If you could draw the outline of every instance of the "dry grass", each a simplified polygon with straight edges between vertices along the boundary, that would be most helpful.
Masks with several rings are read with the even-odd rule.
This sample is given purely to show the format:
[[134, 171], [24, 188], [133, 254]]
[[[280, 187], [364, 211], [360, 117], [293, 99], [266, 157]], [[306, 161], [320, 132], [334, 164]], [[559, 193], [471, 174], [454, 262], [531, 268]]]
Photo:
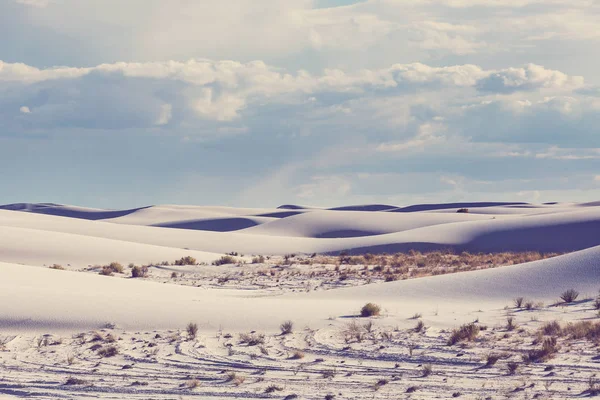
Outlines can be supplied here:
[[473, 323], [468, 323], [470, 324], [465, 324], [458, 328], [453, 330], [450, 337], [446, 343], [450, 346], [462, 341], [473, 341], [478, 335], [481, 329], [477, 325]]

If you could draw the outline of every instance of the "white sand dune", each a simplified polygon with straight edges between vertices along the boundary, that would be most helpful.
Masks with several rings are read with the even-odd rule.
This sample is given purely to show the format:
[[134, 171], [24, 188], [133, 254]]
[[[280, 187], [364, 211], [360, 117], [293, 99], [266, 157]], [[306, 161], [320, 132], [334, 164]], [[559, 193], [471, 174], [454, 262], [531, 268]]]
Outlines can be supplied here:
[[[301, 214], [284, 217], [257, 217], [264, 214], [282, 212], [275, 209], [236, 209], [208, 207], [153, 207], [134, 211], [123, 217], [100, 220], [80, 219], [18, 211], [0, 210], [0, 227], [8, 227], [64, 233], [165, 247], [219, 253], [235, 251], [246, 254], [331, 253], [346, 251], [356, 253], [406, 251], [410, 249], [427, 250], [452, 248], [458, 251], [486, 252], [515, 251], [567, 252], [600, 245], [600, 206], [558, 205], [516, 208], [513, 204], [503, 208], [494, 205], [491, 211], [492, 215], [474, 213], [462, 214], [433, 211], [402, 213], [354, 211], [306, 210]], [[22, 259], [13, 261], [32, 263], [25, 252]], [[0, 249], [7, 249], [8, 244], [0, 238]], [[514, 214], [514, 210], [527, 212]], [[167, 227], [152, 226], [162, 224]]]
[[292, 316], [299, 323], [318, 327], [326, 325], [329, 317], [353, 316], [364, 302], [374, 301], [382, 305], [390, 317], [410, 316], [413, 312], [438, 310], [441, 316], [436, 323], [442, 325], [450, 325], [469, 318], [476, 310], [498, 308], [510, 303], [512, 298], [520, 296], [546, 301], [556, 300], [563, 289], [574, 288], [583, 293], [596, 293], [600, 280], [600, 247], [589, 249], [551, 259], [510, 267], [388, 283], [338, 290], [264, 297], [249, 297], [237, 291], [206, 289], [148, 282], [134, 279], [119, 279], [108, 277], [1, 263], [0, 298], [3, 306], [0, 312], [0, 327], [5, 330], [31, 329], [48, 330], [93, 329], [108, 321], [128, 329], [166, 329], [183, 327], [189, 320], [197, 320], [205, 330], [216, 330], [220, 326], [238, 330], [257, 329], [275, 330], [279, 322]]
[[[510, 353], [513, 361], [535, 347], [532, 337], [544, 321], [588, 320], [598, 314], [585, 299], [597, 295], [600, 284], [600, 204], [474, 204], [467, 213], [455, 213], [467, 203], [447, 205], [424, 205], [400, 210], [379, 205], [354, 206], [332, 210], [288, 206], [276, 209], [235, 209], [223, 207], [156, 206], [130, 210], [99, 210], [49, 204], [0, 206], [0, 362], [3, 374], [0, 395], [34, 398], [182, 398], [189, 395], [204, 398], [282, 398], [293, 390], [301, 398], [324, 398], [325, 393], [351, 394], [355, 398], [395, 398], [417, 385], [410, 399], [445, 398], [460, 391], [463, 398], [476, 398], [503, 393], [515, 398], [536, 398], [548, 376], [542, 366], [522, 366], [515, 378], [505, 372], [507, 360], [500, 360], [495, 368], [483, 368], [485, 357], [493, 352]], [[526, 264], [340, 289], [314, 282], [296, 273], [303, 267], [333, 271], [333, 266], [276, 266], [277, 256], [269, 264], [213, 266], [150, 266], [150, 278], [143, 279], [76, 271], [92, 264], [173, 261], [187, 255], [208, 263], [231, 251], [247, 254], [281, 255], [289, 253], [386, 252], [445, 248], [491, 252], [511, 250], [569, 251], [573, 253]], [[597, 351], [579, 341], [563, 346], [551, 379], [560, 398], [585, 392], [590, 372], [595, 370]], [[382, 314], [371, 322], [370, 339], [347, 342], [350, 324], [367, 301], [381, 305]], [[447, 345], [449, 329], [476, 320], [489, 327], [474, 344], [463, 347]], [[567, 307], [550, 307], [566, 289], [581, 291], [580, 301]], [[265, 347], [241, 344], [239, 332], [266, 332]], [[546, 304], [533, 310], [505, 309], [517, 296]], [[183, 329], [189, 322], [199, 323], [200, 336], [190, 341]], [[106, 358], [98, 351], [108, 347], [110, 331], [119, 354]], [[294, 321], [294, 334], [279, 335], [279, 324], [287, 320]], [[508, 312], [524, 330], [506, 332]], [[248, 378], [239, 386], [226, 375], [229, 370]], [[266, 394], [273, 382], [281, 386], [282, 393]], [[56, 262], [70, 267], [65, 271], [46, 268]], [[430, 363], [434, 371], [429, 377], [420, 371]], [[245, 284], [262, 276], [252, 291]], [[427, 328], [416, 333], [416, 322], [422, 322]], [[220, 286], [221, 270], [226, 276], [227, 286]], [[338, 371], [336, 377], [325, 378], [326, 371]], [[117, 327], [94, 333], [110, 323]], [[83, 379], [67, 386], [71, 376]], [[373, 386], [385, 376], [385, 387]], [[264, 288], [264, 280], [279, 286]], [[199, 387], [187, 385], [198, 377]], [[97, 344], [96, 334], [108, 344]], [[516, 380], [534, 382], [527, 387]]]

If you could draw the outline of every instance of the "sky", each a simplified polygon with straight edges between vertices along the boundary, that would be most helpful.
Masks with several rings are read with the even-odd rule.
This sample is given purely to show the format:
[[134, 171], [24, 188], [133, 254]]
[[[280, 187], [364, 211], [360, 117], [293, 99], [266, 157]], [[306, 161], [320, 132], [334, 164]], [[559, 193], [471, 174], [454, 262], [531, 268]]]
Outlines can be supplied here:
[[19, 202], [49, 202], [106, 208], [125, 208], [156, 204], [177, 204], [273, 207], [284, 204], [324, 206], [380, 203], [398, 205], [465, 201], [580, 202], [600, 200], [600, 29], [600, 2], [591, 0], [252, 0], [1, 0], [0, 6], [0, 204]]

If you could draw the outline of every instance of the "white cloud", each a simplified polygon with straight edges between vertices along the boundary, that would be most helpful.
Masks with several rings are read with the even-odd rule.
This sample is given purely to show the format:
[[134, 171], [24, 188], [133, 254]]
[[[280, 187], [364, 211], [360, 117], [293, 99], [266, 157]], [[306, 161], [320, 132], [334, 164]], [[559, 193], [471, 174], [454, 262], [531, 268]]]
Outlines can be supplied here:
[[47, 6], [49, 4], [49, 0], [16, 0], [16, 3], [25, 5], [30, 6], [38, 7], [42, 8]]
[[28, 114], [32, 112], [31, 111], [30, 108], [26, 106], [22, 106], [21, 108], [20, 106], [20, 112], [24, 114]]
[[168, 124], [172, 117], [172, 105], [170, 104], [164, 104], [164, 105], [160, 107], [160, 112], [155, 124], [158, 125], [164, 125]]

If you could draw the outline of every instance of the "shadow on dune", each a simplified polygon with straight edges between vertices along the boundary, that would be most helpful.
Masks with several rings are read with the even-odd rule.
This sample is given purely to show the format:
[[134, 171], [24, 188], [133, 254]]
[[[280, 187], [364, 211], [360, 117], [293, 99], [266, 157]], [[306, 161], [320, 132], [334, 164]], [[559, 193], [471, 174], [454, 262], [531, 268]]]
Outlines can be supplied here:
[[281, 209], [296, 210], [301, 210], [309, 208], [307, 207], [306, 207], [298, 205], [282, 205], [278, 207], [277, 208], [277, 209]]
[[301, 211], [282, 211], [280, 212], [269, 213], [263, 214], [259, 214], [255, 216], [259, 217], [278, 218], [280, 218], [281, 219], [305, 213]]
[[125, 210], [109, 210], [83, 209], [79, 210], [52, 203], [31, 204], [29, 203], [15, 203], [17, 204], [12, 204], [0, 206], [0, 209], [15, 211], [29, 212], [33, 213], [89, 220], [98, 220], [122, 217], [140, 210], [146, 209], [152, 207], [149, 206]]
[[373, 236], [381, 234], [381, 232], [368, 231], [358, 230], [338, 230], [336, 231], [332, 231], [326, 232], [316, 235], [316, 238], [329, 238], [327, 239], [336, 238], [345, 238], [360, 237]]
[[[473, 253], [482, 252], [491, 253], [511, 251], [515, 252], [536, 251], [544, 253], [557, 252], [564, 253], [582, 250], [600, 245], [600, 221], [586, 221], [564, 224], [560, 224], [535, 227], [519, 227], [481, 234], [469, 242], [454, 245], [450, 244], [429, 243], [423, 242], [397, 243], [360, 247], [342, 250], [349, 254], [361, 254], [370, 253], [374, 254], [406, 252], [412, 250], [423, 252], [441, 250], [451, 250], [455, 252], [469, 251]], [[338, 254], [342, 251], [334, 251], [326, 254]]]
[[152, 225], [158, 227], [181, 229], [220, 232], [228, 232], [240, 230], [258, 225], [258, 223], [250, 219], [244, 218], [219, 218], [221, 219], [201, 220], [195, 220], [179, 222], [167, 223]]
[[399, 208], [396, 206], [381, 204], [371, 204], [369, 205], [364, 205], [344, 206], [340, 207], [330, 208], [327, 210], [334, 211], [382, 211], [395, 210]]
[[425, 204], [415, 205], [399, 208], [397, 208], [387, 211], [392, 212], [412, 212], [427, 211], [448, 209], [471, 208], [476, 208], [500, 206], [526, 206], [530, 203], [518, 202], [462, 202], [460, 203], [453, 203], [431, 204]]

